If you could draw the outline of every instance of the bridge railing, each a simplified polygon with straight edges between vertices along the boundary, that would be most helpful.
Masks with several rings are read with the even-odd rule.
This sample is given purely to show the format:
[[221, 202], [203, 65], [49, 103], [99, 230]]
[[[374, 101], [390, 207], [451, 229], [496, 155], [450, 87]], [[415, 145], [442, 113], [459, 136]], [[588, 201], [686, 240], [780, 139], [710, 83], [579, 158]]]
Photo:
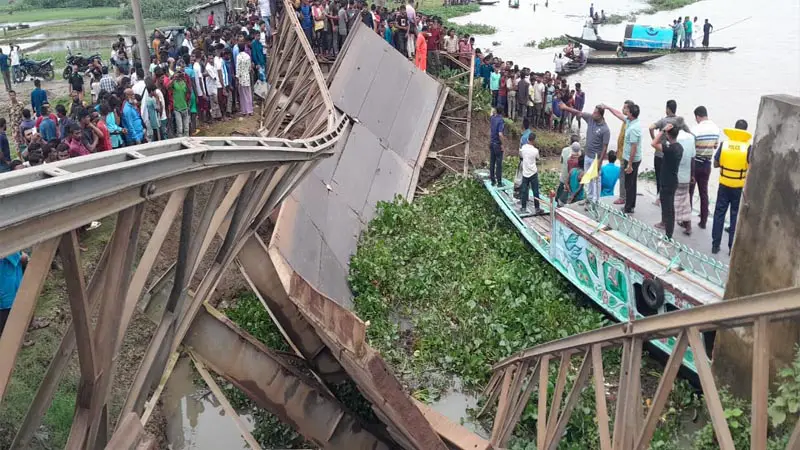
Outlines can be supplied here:
[[687, 246], [673, 239], [668, 238], [662, 233], [635, 218], [626, 215], [618, 209], [604, 203], [588, 202], [587, 215], [598, 222], [622, 233], [653, 251], [669, 260], [671, 266], [677, 266], [718, 286], [724, 288], [728, 278], [729, 266], [717, 260]]
[[[752, 327], [753, 337], [752, 418], [751, 449], [765, 449], [767, 441], [767, 404], [769, 392], [769, 346], [768, 329], [771, 323], [800, 315], [800, 288], [791, 288], [649, 317], [580, 334], [527, 349], [500, 362], [493, 369], [493, 375], [484, 393], [488, 399], [481, 414], [497, 403], [497, 410], [491, 435], [491, 443], [497, 448], [505, 447], [534, 391], [538, 391], [537, 448], [553, 450], [557, 448], [574, 409], [579, 404], [581, 392], [592, 374], [597, 422], [601, 450], [620, 449], [646, 450], [657, 427], [685, 354], [691, 349], [717, 441], [722, 450], [734, 450], [734, 444], [710, 365], [701, 333], [725, 328]], [[642, 347], [645, 341], [665, 338], [675, 340], [675, 346], [664, 369], [651, 403], [647, 406], [643, 401], [641, 378]], [[609, 429], [610, 421], [602, 352], [621, 345], [623, 349], [613, 428]], [[552, 397], [548, 396], [550, 359], [559, 359], [558, 375]], [[800, 449], [800, 420], [793, 430], [787, 449]], [[568, 379], [574, 379], [566, 400], [562, 402]], [[578, 356], [580, 361], [575, 377], [572, 358]]]

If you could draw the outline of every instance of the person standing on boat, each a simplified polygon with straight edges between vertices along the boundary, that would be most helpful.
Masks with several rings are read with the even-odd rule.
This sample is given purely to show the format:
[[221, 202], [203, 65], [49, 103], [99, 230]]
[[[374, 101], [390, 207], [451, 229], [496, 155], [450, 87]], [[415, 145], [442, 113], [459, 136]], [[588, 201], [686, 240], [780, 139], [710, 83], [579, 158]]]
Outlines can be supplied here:
[[[577, 115], [587, 122], [587, 128], [584, 164], [583, 168], [586, 172], [595, 160], [599, 158], [598, 164], [605, 159], [610, 139], [610, 130], [604, 118], [604, 114], [606, 109], [605, 105], [597, 105], [591, 114], [581, 112], [562, 103], [558, 106], [563, 110]], [[597, 177], [588, 183], [586, 188], [588, 200], [598, 202], [600, 197], [600, 179]]]
[[493, 186], [501, 186], [503, 178], [502, 172], [503, 158], [503, 148], [505, 140], [504, 131], [504, 122], [502, 110], [497, 110], [490, 120], [490, 178]]
[[[627, 161], [623, 155], [620, 166], [622, 170], [621, 176], [622, 180], [620, 183], [619, 195], [618, 199], [614, 201], [614, 204], [619, 205], [624, 205], [626, 197], [626, 187], [625, 174], [624, 170], [627, 165]], [[626, 130], [627, 123], [623, 121], [618, 137], [617, 144], [617, 153], [624, 150]], [[623, 105], [622, 112], [623, 116], [627, 118], [628, 112], [628, 107], [634, 104], [632, 100], [626, 100]]]
[[594, 5], [595, 4], [591, 3], [590, 8], [590, 12], [589, 16], [593, 18], [594, 16]]
[[695, 117], [698, 125], [691, 131], [695, 136], [695, 146], [696, 150], [695, 163], [695, 176], [690, 186], [690, 198], [692, 202], [696, 185], [699, 193], [700, 201], [700, 221], [698, 225], [702, 230], [706, 228], [709, 211], [708, 184], [711, 171], [711, 160], [715, 151], [718, 147], [720, 136], [720, 131], [717, 125], [708, 118], [707, 108], [704, 106], [698, 106], [694, 111]]
[[536, 135], [532, 132], [528, 138], [527, 142], [521, 147], [520, 152], [522, 171], [522, 183], [520, 189], [520, 213], [524, 214], [529, 213], [527, 206], [529, 191], [533, 191], [534, 210], [534, 214], [539, 215], [544, 214], [539, 205], [539, 187], [538, 170], [536, 162], [539, 156], [539, 150], [534, 146]]
[[544, 121], [544, 109], [543, 107], [544, 103], [545, 85], [539, 77], [536, 77], [535, 81], [532, 87], [533, 95], [533, 127], [539, 127]]
[[[666, 106], [665, 117], [650, 125], [648, 130], [652, 141], [655, 137], [654, 129], [663, 130], [670, 122], [675, 127], [688, 133], [692, 132], [682, 117], [676, 116], [677, 105], [676, 101], [671, 99], [666, 102]], [[656, 148], [654, 159], [653, 165], [656, 179], [657, 196], [659, 194], [661, 185], [660, 175], [663, 158], [663, 153]], [[666, 144], [666, 136], [662, 135], [662, 144]], [[661, 202], [657, 198], [656, 202], [657, 206]]]
[[678, 26], [679, 28], [678, 20], [673, 20], [671, 27], [673, 31], [671, 46], [672, 49], [676, 48], [676, 44], [678, 41]]
[[[651, 144], [656, 150], [660, 151], [664, 154], [661, 174], [662, 184], [660, 193], [661, 207], [661, 222], [655, 225], [656, 228], [663, 229], [667, 238], [671, 239], [673, 235], [675, 220], [675, 192], [678, 182], [678, 173], [683, 152], [683, 148], [677, 140], [679, 130], [668, 123]], [[662, 145], [662, 139], [666, 133], [667, 142]]]
[[642, 159], [641, 138], [642, 133], [639, 121], [640, 107], [631, 101], [624, 113], [605, 105], [601, 105], [609, 110], [613, 115], [621, 120], [625, 123], [625, 130], [623, 152], [622, 158], [625, 162], [624, 170], [625, 196], [625, 200], [623, 212], [627, 214], [633, 214], [636, 204], [638, 176], [639, 167]]
[[736, 226], [739, 206], [746, 177], [749, 166], [752, 134], [746, 131], [748, 125], [745, 120], [741, 119], [736, 122], [734, 129], [725, 128], [723, 133], [730, 139], [722, 144], [714, 157], [714, 167], [720, 167], [720, 177], [712, 231], [712, 254], [719, 253], [723, 228], [728, 208], [730, 205], [730, 223], [728, 243], [729, 253], [732, 247]]
[[694, 175], [694, 167], [695, 147], [694, 136], [684, 130], [680, 130], [677, 139], [683, 150], [678, 171], [678, 182], [674, 198], [675, 220], [678, 225], [684, 228], [683, 233], [688, 236], [692, 233], [691, 218], [691, 205], [689, 193], [690, 183]]
[[691, 46], [692, 40], [693, 27], [693, 23], [689, 16], [686, 16], [684, 22], [685, 33], [684, 48], [688, 48]]
[[703, 35], [702, 46], [704, 47], [708, 47], [709, 45], [709, 41], [710, 33], [711, 33], [713, 29], [713, 25], [709, 23], [708, 19], [705, 19], [705, 22], [703, 26]]
[[678, 48], [684, 47], [686, 29], [684, 24], [683, 23], [681, 18], [679, 18], [677, 24], [677, 44]]

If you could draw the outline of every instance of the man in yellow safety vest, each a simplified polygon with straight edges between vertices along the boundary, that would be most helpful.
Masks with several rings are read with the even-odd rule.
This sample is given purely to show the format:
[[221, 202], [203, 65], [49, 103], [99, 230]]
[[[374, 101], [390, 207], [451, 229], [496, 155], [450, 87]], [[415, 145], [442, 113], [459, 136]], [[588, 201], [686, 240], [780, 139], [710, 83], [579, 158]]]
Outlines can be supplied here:
[[745, 120], [741, 119], [736, 122], [734, 129], [728, 128], [722, 130], [729, 140], [722, 143], [714, 157], [714, 167], [720, 167], [720, 177], [713, 222], [712, 233], [712, 254], [719, 253], [724, 224], [728, 209], [730, 205], [730, 223], [728, 243], [729, 252], [732, 247], [740, 201], [749, 165], [752, 134], [746, 131], [748, 125]]

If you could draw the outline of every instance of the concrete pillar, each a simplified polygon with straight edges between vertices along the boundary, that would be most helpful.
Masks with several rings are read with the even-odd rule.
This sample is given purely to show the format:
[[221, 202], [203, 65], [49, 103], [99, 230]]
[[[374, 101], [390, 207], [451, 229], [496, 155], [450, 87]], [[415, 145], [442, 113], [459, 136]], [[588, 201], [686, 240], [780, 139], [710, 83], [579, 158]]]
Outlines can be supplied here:
[[[728, 299], [782, 289], [800, 285], [800, 98], [786, 95], [762, 96], [751, 154], [751, 162], [739, 212], [733, 250], [730, 261], [730, 273], [724, 297]], [[731, 388], [732, 393], [743, 398], [750, 398], [752, 374], [752, 327], [718, 332], [713, 353], [713, 370], [718, 382]], [[769, 327], [770, 341], [770, 387], [776, 370], [793, 361], [796, 343], [800, 340], [800, 320], [796, 319], [772, 323]]]

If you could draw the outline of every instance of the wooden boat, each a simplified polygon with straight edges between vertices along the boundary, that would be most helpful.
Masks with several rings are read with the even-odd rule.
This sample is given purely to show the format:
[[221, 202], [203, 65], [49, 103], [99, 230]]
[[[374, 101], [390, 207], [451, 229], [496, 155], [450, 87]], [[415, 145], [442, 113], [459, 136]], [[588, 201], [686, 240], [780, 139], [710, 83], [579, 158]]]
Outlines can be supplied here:
[[559, 72], [559, 76], [564, 77], [578, 72], [584, 69], [587, 64], [587, 60], [582, 63], [573, 60], [565, 64], [561, 72]]
[[493, 0], [495, 1], [489, 0], [480, 0], [476, 2], [478, 5], [485, 6], [491, 6], [496, 4], [499, 3], [499, 0]]
[[595, 57], [591, 56], [587, 56], [587, 63], [592, 64], [621, 65], [630, 65], [639, 64], [662, 57], [665, 54], [651, 54], [653, 55], [631, 56], [618, 57], [616, 56], [599, 56]]
[[[668, 49], [656, 48], [632, 47], [623, 47], [627, 52], [650, 53], [654, 52], [675, 53], [711, 52], [725, 52], [734, 50], [737, 47], [703, 47], [681, 48]], [[564, 35], [569, 39], [600, 51], [615, 51], [620, 41], [611, 41], [599, 39], [595, 40], [585, 39], [568, 35]]]
[[[543, 258], [615, 320], [623, 322], [715, 302], [721, 301], [728, 275], [728, 266], [677, 241], [668, 239], [660, 232], [608, 204], [589, 202], [585, 211], [583, 207], [567, 207], [555, 208], [551, 199], [539, 199], [545, 215], [521, 214], [514, 197], [514, 185], [506, 179], [500, 187], [492, 187], [487, 169], [475, 172], [499, 207], [524, 238]], [[674, 338], [653, 340], [650, 344], [669, 355], [676, 343]], [[687, 352], [682, 363], [696, 374], [695, 355]], [[643, 298], [655, 296], [661, 301], [656, 308]]]
[[510, 8], [517, 9], [519, 8], [519, 4], [517, 3], [509, 3], [508, 7]]

